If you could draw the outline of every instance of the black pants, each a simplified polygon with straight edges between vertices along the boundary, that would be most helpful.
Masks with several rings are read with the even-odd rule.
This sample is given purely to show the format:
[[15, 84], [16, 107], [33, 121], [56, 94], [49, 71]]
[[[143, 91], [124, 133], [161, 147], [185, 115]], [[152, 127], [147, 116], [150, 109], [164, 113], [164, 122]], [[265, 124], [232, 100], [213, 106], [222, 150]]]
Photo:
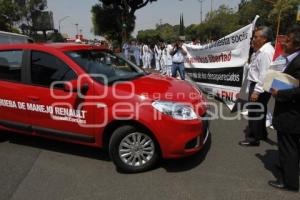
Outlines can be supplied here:
[[299, 157], [300, 143], [299, 138], [300, 140], [300, 134], [290, 134], [282, 132], [278, 132], [278, 141], [279, 157], [279, 161], [282, 168], [282, 177], [284, 182], [286, 186], [291, 188], [294, 189], [299, 189]]
[[[258, 141], [267, 137], [266, 120], [267, 108], [267, 104], [269, 100], [271, 95], [265, 92], [260, 94], [256, 104], [258, 103], [261, 105], [249, 105], [247, 108], [249, 109], [248, 116], [249, 117], [248, 122], [248, 128], [246, 134], [246, 139], [249, 141]], [[250, 103], [250, 100], [251, 94], [253, 93], [254, 89], [256, 83], [252, 82], [250, 83], [249, 92], [249, 97], [248, 99]], [[253, 109], [259, 109], [262, 111], [257, 111]]]

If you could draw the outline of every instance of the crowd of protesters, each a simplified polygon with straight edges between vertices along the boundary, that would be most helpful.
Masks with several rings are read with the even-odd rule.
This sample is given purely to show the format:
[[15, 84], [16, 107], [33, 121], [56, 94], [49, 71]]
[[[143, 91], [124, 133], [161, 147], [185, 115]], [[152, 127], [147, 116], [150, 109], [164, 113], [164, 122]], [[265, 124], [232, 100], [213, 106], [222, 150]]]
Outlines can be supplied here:
[[[183, 66], [185, 55], [186, 57], [186, 52], [185, 48], [183, 44], [183, 40], [178, 39], [178, 40], [172, 43], [170, 41], [162, 42], [164, 41], [159, 41], [155, 43], [142, 43], [134, 40], [123, 44], [122, 51], [124, 56], [127, 60], [131, 60], [133, 62], [138, 66], [145, 69], [150, 69], [155, 70], [163, 75], [177, 77], [177, 71], [178, 71], [181, 79], [184, 80], [184, 66]], [[195, 39], [190, 43], [196, 45], [200, 45], [199, 41]]]
[[126, 59], [133, 61], [136, 65], [145, 69], [151, 69], [162, 72], [160, 73], [166, 75], [172, 76], [171, 75], [172, 56], [170, 54], [170, 53], [173, 47], [172, 46], [170, 42], [158, 42], [154, 44], [146, 43], [141, 43], [137, 41], [130, 41], [132, 42], [124, 43], [123, 46], [123, 54]]

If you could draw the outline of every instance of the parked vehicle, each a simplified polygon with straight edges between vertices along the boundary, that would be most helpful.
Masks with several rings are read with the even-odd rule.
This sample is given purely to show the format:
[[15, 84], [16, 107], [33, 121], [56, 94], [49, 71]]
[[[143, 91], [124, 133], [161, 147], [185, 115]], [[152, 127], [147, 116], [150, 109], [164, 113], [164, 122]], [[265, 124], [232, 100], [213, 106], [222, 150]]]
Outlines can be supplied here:
[[107, 148], [111, 157], [117, 168], [126, 172], [138, 172], [148, 170], [156, 164], [159, 158], [177, 158], [194, 154], [202, 149], [209, 134], [207, 121], [202, 118], [206, 115], [205, 101], [199, 89], [187, 82], [169, 77], [165, 77], [158, 74], [149, 74], [103, 47], [77, 44], [34, 44], [0, 45], [0, 129], [14, 131], [21, 133], [96, 147]]
[[8, 32], [6, 32], [0, 31], [0, 44], [11, 44], [28, 43], [33, 41], [27, 36], [19, 34]]

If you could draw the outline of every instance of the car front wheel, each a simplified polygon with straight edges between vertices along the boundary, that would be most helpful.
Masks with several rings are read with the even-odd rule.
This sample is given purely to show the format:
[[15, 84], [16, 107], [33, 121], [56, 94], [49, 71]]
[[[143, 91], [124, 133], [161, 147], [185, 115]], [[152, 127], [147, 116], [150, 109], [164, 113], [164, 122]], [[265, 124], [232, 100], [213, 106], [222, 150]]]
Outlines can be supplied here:
[[145, 171], [151, 169], [155, 165], [158, 160], [159, 156], [158, 152], [158, 148], [154, 139], [148, 134], [144, 131], [139, 130], [132, 126], [123, 126], [118, 128], [114, 131], [109, 144], [109, 152], [112, 159], [119, 170], [126, 172], [133, 173]]

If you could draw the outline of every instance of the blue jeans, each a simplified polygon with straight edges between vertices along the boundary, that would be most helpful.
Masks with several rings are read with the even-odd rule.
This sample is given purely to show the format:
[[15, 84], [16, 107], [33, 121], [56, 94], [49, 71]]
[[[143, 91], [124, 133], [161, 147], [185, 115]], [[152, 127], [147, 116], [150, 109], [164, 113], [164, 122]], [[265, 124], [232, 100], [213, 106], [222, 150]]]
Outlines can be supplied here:
[[173, 61], [172, 67], [172, 71], [171, 69], [172, 73], [172, 77], [176, 78], [177, 74], [177, 71], [179, 71], [180, 76], [182, 80], [185, 80], [185, 76], [184, 63], [174, 63]]

